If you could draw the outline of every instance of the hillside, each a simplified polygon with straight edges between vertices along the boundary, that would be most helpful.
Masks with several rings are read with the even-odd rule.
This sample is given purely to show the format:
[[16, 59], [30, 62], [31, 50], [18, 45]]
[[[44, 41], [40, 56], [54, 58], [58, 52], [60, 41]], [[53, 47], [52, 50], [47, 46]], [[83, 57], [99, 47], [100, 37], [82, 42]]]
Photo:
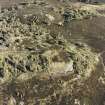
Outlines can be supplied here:
[[80, 2], [76, 0], [1, 0], [0, 3], [0, 66], [0, 105], [104, 105], [105, 103], [105, 40], [105, 7], [104, 0], [101, 1], [97, 0], [90, 0], [92, 1], [85, 0]]

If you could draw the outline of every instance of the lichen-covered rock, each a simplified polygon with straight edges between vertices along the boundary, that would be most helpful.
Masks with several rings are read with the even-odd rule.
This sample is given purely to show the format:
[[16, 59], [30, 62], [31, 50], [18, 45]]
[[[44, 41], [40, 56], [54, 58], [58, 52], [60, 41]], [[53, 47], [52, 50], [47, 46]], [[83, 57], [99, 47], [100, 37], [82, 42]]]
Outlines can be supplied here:
[[64, 22], [70, 22], [72, 20], [79, 20], [93, 17], [95, 16], [95, 13], [92, 13], [92, 11], [90, 11], [79, 9], [72, 9], [70, 10], [65, 10], [63, 15], [64, 17]]

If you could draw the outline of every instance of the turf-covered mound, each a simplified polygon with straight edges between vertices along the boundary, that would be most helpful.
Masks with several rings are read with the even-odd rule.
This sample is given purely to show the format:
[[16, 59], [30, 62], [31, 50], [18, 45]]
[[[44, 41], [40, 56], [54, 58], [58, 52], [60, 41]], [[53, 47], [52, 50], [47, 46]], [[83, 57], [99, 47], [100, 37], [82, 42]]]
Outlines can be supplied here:
[[99, 60], [97, 56], [97, 54], [91, 52], [91, 49], [88, 48], [81, 45], [80, 46], [69, 43], [67, 43], [67, 45], [60, 46], [60, 47], [56, 45], [54, 49], [53, 46], [48, 50], [46, 50], [41, 53], [37, 53], [33, 51], [32, 52], [30, 51], [5, 51], [0, 53], [0, 73], [1, 79], [0, 77], [1, 82], [9, 82], [12, 80], [19, 80], [20, 82], [31, 78], [36, 75], [42, 75], [46, 74], [50, 76], [51, 75], [52, 77], [63, 76], [70, 74], [79, 76], [84, 79], [90, 76], [91, 73], [94, 69]]
[[36, 75], [41, 73], [42, 76], [44, 74], [42, 73], [47, 73], [49, 75], [53, 76], [53, 77], [70, 74], [75, 74], [85, 78], [86, 77], [87, 78], [93, 70], [99, 60], [98, 59], [98, 55], [91, 51], [90, 47], [84, 44], [80, 43], [69, 42], [62, 36], [64, 35], [57, 34], [59, 35], [50, 34], [50, 30], [47, 29], [40, 25], [36, 24], [36, 22], [27, 20], [29, 22], [27, 23], [22, 23], [15, 13], [5, 15], [8, 17], [2, 18], [3, 19], [0, 23], [0, 29], [1, 35], [0, 39], [1, 43], [0, 61], [1, 67], [1, 83], [8, 82], [12, 80], [18, 80], [23, 81], [31, 78]]

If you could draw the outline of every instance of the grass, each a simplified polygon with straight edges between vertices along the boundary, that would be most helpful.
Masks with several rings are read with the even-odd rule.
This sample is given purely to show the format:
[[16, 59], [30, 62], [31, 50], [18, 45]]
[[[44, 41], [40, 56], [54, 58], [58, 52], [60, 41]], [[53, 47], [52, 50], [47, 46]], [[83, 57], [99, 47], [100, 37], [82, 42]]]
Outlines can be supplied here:
[[[3, 90], [3, 96], [0, 96], [0, 98], [4, 100], [4, 95], [9, 94], [8, 103], [8, 105], [12, 105], [14, 100], [18, 99], [21, 100], [25, 98], [27, 102], [27, 104], [29, 100], [29, 105], [37, 102], [38, 101], [39, 105], [47, 105], [51, 103], [54, 104], [58, 103], [59, 105], [63, 103], [63, 102], [69, 104], [73, 100], [72, 104], [74, 104], [75, 97], [71, 96], [73, 94], [77, 96], [78, 90], [79, 88], [81, 91], [81, 84], [91, 76], [93, 71], [95, 70], [95, 68], [99, 61], [98, 56], [99, 56], [97, 53], [93, 52], [91, 48], [83, 43], [69, 42], [60, 34], [56, 35], [50, 34], [50, 30], [49, 30], [41, 25], [37, 24], [33, 19], [33, 21], [29, 21], [29, 16], [28, 19], [26, 17], [26, 23], [22, 22], [20, 18], [17, 16], [16, 11], [12, 12], [11, 10], [8, 14], [8, 12], [4, 11], [1, 16], [0, 27], [0, 31], [3, 37], [2, 36], [1, 40], [5, 40], [2, 45], [7, 48], [0, 52], [0, 66], [3, 70], [3, 77], [0, 77], [0, 84], [3, 84], [8, 83], [8, 89], [6, 90], [9, 90], [6, 94]], [[80, 10], [72, 9], [74, 10], [69, 10], [66, 15], [68, 16], [68, 20], [77, 19], [77, 18], [81, 19], [91, 15], [91, 13], [86, 11], [87, 10]], [[88, 103], [89, 99], [82, 98]], [[8, 42], [8, 47], [4, 45]], [[0, 70], [0, 76], [2, 72]], [[2, 101], [0, 104], [3, 103]]]
[[[11, 12], [12, 15], [8, 14], [4, 12], [2, 16], [2, 17], [3, 21], [0, 21], [0, 30], [4, 37], [3, 38], [5, 39], [4, 44], [9, 41], [9, 47], [7, 47], [7, 50], [0, 53], [1, 57], [1, 67], [5, 70], [4, 73], [5, 74], [3, 79], [7, 78], [11, 80], [16, 79], [20, 77], [20, 80], [23, 79], [36, 75], [38, 73], [42, 73], [46, 72], [50, 74], [52, 73], [55, 75], [62, 74], [68, 71], [70, 71], [69, 69], [73, 69], [72, 71], [77, 74], [82, 76], [82, 75], [87, 77], [85, 74], [92, 71], [95, 65], [98, 61], [95, 59], [98, 59], [96, 54], [92, 52], [90, 48], [85, 46], [69, 42], [61, 35], [60, 34], [56, 36], [50, 34], [50, 30], [47, 29], [35, 23], [35, 21], [30, 21], [30, 25], [29, 22], [25, 23], [22, 23], [19, 18], [18, 18], [14, 12], [13, 13]], [[79, 14], [83, 15], [83, 11], [84, 13], [87, 11], [73, 10], [73, 14]], [[6, 19], [4, 18], [3, 17], [6, 16]], [[8, 77], [7, 75], [12, 75]], [[24, 76], [27, 75], [26, 77]]]

